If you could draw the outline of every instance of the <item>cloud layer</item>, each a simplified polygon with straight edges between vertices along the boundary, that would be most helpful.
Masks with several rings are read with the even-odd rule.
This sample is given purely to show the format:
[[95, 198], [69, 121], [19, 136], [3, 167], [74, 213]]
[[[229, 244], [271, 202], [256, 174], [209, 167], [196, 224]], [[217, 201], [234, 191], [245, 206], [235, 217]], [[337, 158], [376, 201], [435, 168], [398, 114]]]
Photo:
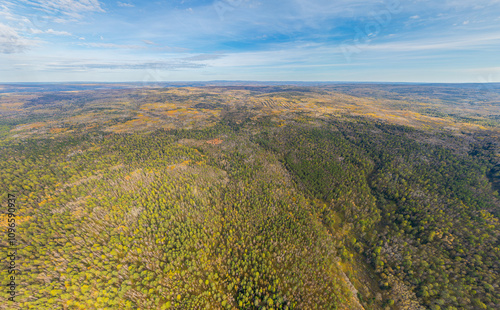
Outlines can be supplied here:
[[447, 0], [443, 1], [417, 0], [292, 0], [284, 1], [236, 0], [127, 1], [69, 0], [4, 0], [0, 6], [0, 54], [9, 55], [0, 59], [0, 82], [11, 79], [24, 80], [39, 76], [49, 80], [91, 80], [95, 77], [100, 79], [139, 80], [144, 73], [154, 71], [156, 75], [170, 79], [204, 80], [209, 79], [307, 80], [452, 81], [479, 81], [485, 68], [498, 68], [489, 70], [490, 76], [497, 77], [500, 65], [497, 52], [500, 48], [500, 0]]
[[83, 13], [96, 12], [104, 12], [101, 6], [101, 3], [97, 0], [21, 0], [19, 1], [30, 7], [38, 9], [46, 12], [50, 14], [62, 14], [73, 17], [77, 18], [81, 18]]
[[0, 23], [0, 53], [10, 54], [15, 53], [21, 53], [25, 51], [36, 44], [35, 40], [30, 40], [23, 37], [19, 35], [17, 31], [13, 28], [7, 25]]

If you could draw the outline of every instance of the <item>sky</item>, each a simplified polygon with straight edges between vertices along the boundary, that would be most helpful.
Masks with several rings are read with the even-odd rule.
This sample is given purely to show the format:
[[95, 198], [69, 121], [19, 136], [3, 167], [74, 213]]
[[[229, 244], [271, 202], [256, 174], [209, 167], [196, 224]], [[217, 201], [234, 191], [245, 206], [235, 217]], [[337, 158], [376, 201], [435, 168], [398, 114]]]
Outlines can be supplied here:
[[143, 1], [133, 0], [111, 1], [89, 0], [0, 0], [0, 82], [137, 82], [234, 80], [277, 81], [452, 82], [470, 82], [475, 83], [500, 82], [500, 0], [281, 0], [215, 0]]

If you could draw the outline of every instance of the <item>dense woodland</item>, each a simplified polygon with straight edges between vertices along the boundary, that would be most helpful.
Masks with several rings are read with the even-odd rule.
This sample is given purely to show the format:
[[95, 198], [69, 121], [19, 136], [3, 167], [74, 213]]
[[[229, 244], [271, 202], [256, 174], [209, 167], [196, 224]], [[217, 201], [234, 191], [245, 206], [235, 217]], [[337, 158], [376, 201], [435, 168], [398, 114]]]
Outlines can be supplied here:
[[[282, 88], [270, 88], [263, 92], [248, 95], [263, 105], [240, 104], [247, 99], [232, 93], [231, 105], [221, 95], [196, 92], [187, 100], [200, 114], [191, 117], [204, 125], [197, 126], [178, 118], [174, 126], [159, 128], [147, 125], [136, 131], [106, 130], [120, 122], [127, 124], [138, 118], [112, 110], [113, 119], [102, 118], [100, 126], [71, 125], [68, 135], [51, 129], [31, 135], [15, 130], [30, 120], [37, 123], [49, 114], [29, 112], [2, 120], [0, 130], [0, 179], [5, 188], [0, 193], [2, 225], [6, 225], [8, 193], [17, 195], [16, 227], [18, 276], [16, 303], [8, 303], [6, 294], [0, 294], [0, 309], [421, 309], [497, 309], [500, 304], [499, 184], [500, 174], [498, 133], [495, 128], [461, 132], [406, 126], [364, 115], [314, 114], [290, 108], [293, 102], [300, 105], [308, 92], [297, 88], [285, 95]], [[40, 102], [56, 110], [53, 100], [64, 100], [67, 114], [77, 104], [80, 114], [97, 111], [88, 104], [100, 96], [96, 94], [84, 100], [57, 93], [41, 96], [42, 102], [28, 95], [24, 109], [40, 109]], [[157, 102], [186, 100], [182, 95], [131, 94], [127, 89], [127, 99], [134, 98], [133, 108]], [[8, 260], [2, 260], [1, 279], [8, 284]], [[279, 105], [286, 113], [262, 113], [268, 105]], [[7, 233], [3, 233], [0, 251], [4, 258], [8, 250]], [[139, 112], [161, 115], [156, 106]], [[209, 109], [217, 109], [218, 115], [209, 116]]]
[[282, 162], [293, 174], [303, 190], [311, 196], [329, 202], [330, 209], [323, 211], [322, 219], [326, 227], [335, 230], [335, 223], [331, 218], [331, 212], [340, 213], [343, 225], [352, 224], [351, 240], [344, 240], [344, 245], [365, 255], [380, 276], [382, 287], [389, 287], [393, 276], [415, 292], [421, 304], [431, 309], [486, 308], [498, 305], [498, 274], [500, 258], [498, 239], [498, 195], [487, 178], [487, 172], [494, 168], [492, 142], [485, 138], [479, 143], [468, 142], [452, 137], [441, 137], [450, 148], [415, 141], [426, 134], [408, 128], [378, 124], [364, 121], [332, 121], [323, 128], [289, 128], [273, 133], [266, 133], [259, 143], [282, 156]]

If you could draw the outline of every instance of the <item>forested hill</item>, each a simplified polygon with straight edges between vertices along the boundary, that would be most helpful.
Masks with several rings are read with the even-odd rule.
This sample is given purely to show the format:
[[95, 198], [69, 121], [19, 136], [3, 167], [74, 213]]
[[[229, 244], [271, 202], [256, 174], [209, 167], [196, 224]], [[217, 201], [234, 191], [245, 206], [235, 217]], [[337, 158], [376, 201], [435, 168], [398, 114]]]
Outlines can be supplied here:
[[[0, 97], [0, 139], [1, 221], [4, 231], [1, 238], [1, 280], [8, 289], [0, 294], [0, 309], [498, 309], [500, 302], [500, 265], [499, 222], [500, 146], [497, 105], [492, 102], [454, 103], [452, 99], [432, 95], [440, 91], [426, 85], [431, 102], [409, 92], [403, 97], [385, 86], [361, 85], [373, 89], [371, 93], [343, 85], [317, 86], [220, 86], [90, 90], [63, 92], [2, 93]], [[11, 280], [15, 282], [14, 301], [9, 301]], [[14, 231], [9, 234], [9, 218], [15, 218]]]

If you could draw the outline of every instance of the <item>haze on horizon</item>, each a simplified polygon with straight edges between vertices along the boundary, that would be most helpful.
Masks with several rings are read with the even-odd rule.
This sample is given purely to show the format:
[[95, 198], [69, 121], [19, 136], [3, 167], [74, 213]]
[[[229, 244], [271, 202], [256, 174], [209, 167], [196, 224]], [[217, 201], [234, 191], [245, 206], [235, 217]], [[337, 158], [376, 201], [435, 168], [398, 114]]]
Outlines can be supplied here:
[[329, 1], [323, 0], [258, 1], [250, 0], [110, 1], [88, 0], [5, 0], [0, 5], [0, 82], [58, 82], [81, 81], [112, 82], [205, 81], [220, 80], [289, 81], [461, 82], [500, 82], [500, 0], [449, 0], [443, 1], [417, 0], [413, 1], [397, 0], [368, 1], [352, 0]]

